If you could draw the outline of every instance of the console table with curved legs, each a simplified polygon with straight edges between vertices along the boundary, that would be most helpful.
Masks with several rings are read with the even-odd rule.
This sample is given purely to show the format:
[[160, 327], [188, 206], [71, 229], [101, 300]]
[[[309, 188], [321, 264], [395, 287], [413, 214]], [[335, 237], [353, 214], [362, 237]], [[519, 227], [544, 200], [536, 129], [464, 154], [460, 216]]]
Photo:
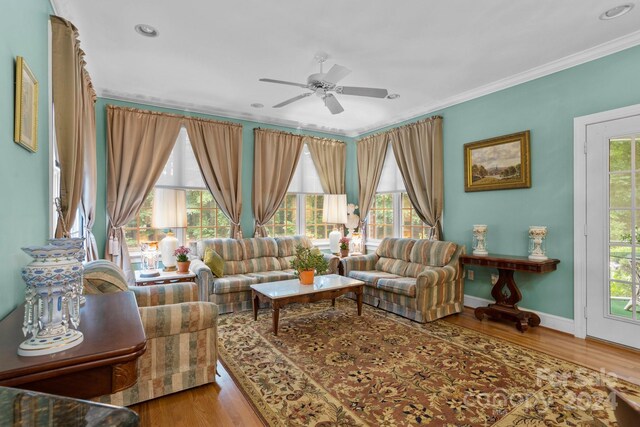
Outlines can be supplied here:
[[516, 304], [522, 300], [522, 295], [513, 277], [514, 272], [544, 273], [555, 271], [557, 265], [560, 261], [556, 259], [548, 259], [544, 261], [532, 261], [527, 257], [500, 255], [490, 255], [485, 256], [473, 255], [461, 255], [460, 260], [461, 265], [486, 267], [498, 269], [499, 274], [498, 279], [492, 289], [491, 294], [496, 302], [485, 307], [476, 308], [474, 314], [480, 321], [486, 315], [495, 319], [508, 319], [516, 322], [516, 328], [524, 333], [530, 326], [534, 327], [540, 325], [540, 319], [538, 315], [532, 312], [520, 310]]

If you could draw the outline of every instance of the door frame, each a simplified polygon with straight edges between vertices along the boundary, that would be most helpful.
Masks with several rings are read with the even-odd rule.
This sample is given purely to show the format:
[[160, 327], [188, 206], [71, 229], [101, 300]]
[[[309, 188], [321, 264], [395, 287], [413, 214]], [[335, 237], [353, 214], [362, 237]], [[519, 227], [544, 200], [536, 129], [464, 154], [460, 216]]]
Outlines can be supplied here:
[[586, 213], [586, 148], [587, 126], [629, 117], [640, 115], [640, 104], [630, 106], [583, 116], [574, 118], [574, 205], [574, 335], [579, 338], [586, 338], [587, 334], [586, 311], [586, 255], [586, 240], [587, 234]]

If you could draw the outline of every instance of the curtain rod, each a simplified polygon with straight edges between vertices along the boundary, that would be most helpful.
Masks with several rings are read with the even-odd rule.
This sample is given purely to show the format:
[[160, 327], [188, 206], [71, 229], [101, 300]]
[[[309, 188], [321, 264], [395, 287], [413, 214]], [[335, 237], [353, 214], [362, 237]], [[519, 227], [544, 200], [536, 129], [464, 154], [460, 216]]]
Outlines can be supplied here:
[[299, 134], [291, 132], [272, 129], [266, 128], [260, 128], [258, 127], [253, 130], [255, 131], [260, 131], [267, 132], [276, 133], [295, 136], [305, 138], [309, 138], [321, 141], [333, 142], [343, 144], [346, 142], [336, 139], [323, 137], [318, 137], [306, 134]]
[[375, 133], [359, 139], [356, 141], [359, 142], [371, 138], [376, 137], [382, 135], [389, 134], [399, 129], [410, 127], [423, 123], [434, 121], [438, 119], [443, 119], [443, 116], [435, 115], [430, 117], [400, 126], [389, 129], [388, 130]]
[[177, 118], [186, 121], [192, 120], [217, 124], [239, 127], [242, 127], [242, 124], [233, 122], [223, 121], [212, 119], [189, 116], [179, 114], [163, 112], [132, 107], [116, 106], [118, 105], [108, 104], [107, 109], [127, 111], [139, 113], [143, 114], [154, 115]]

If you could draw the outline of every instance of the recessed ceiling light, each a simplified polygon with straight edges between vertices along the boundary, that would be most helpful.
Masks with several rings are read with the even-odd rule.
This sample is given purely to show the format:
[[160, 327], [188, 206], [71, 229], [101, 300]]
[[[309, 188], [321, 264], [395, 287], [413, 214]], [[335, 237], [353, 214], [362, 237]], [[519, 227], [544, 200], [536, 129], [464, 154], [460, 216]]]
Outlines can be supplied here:
[[628, 3], [614, 7], [608, 10], [601, 14], [599, 18], [602, 20], [608, 20], [612, 19], [617, 18], [627, 13], [632, 9], [634, 5], [632, 3]]
[[396, 99], [400, 97], [400, 95], [396, 93], [391, 94], [387, 95], [387, 99]]
[[136, 31], [137, 32], [142, 35], [148, 37], [157, 37], [159, 33], [158, 32], [155, 28], [149, 25], [145, 24], [139, 24], [134, 27]]
[[263, 104], [259, 103], [254, 103], [250, 104], [252, 106], [250, 107], [257, 108], [263, 108], [264, 106]]

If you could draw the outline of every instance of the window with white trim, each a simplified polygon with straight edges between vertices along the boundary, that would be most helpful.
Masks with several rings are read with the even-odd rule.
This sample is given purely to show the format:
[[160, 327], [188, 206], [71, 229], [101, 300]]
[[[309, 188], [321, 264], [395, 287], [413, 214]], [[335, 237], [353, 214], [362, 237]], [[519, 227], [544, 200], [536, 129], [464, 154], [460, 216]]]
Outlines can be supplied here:
[[401, 173], [397, 165], [396, 159], [391, 146], [389, 146], [386, 154], [380, 179], [367, 219], [367, 237], [369, 241], [379, 241], [386, 237], [423, 238], [430, 238], [431, 228], [420, 219], [410, 202]]
[[[176, 143], [159, 179], [156, 183], [155, 188], [166, 188], [181, 189], [186, 191], [186, 203], [187, 229], [176, 229], [176, 236], [181, 244], [185, 245], [203, 238], [224, 237], [230, 237], [230, 222], [219, 207], [206, 187], [190, 143], [186, 129], [182, 127], [180, 131]], [[128, 248], [132, 252], [138, 252], [142, 243], [152, 241], [158, 241], [165, 237], [164, 229], [152, 228], [152, 219], [154, 194], [152, 190], [143, 203], [139, 212], [124, 228]]]
[[300, 159], [284, 200], [270, 221], [265, 225], [270, 236], [275, 237], [291, 235], [305, 235], [315, 241], [327, 240], [332, 227], [322, 222], [322, 209], [324, 198], [324, 193], [319, 176], [307, 144], [304, 144]]

